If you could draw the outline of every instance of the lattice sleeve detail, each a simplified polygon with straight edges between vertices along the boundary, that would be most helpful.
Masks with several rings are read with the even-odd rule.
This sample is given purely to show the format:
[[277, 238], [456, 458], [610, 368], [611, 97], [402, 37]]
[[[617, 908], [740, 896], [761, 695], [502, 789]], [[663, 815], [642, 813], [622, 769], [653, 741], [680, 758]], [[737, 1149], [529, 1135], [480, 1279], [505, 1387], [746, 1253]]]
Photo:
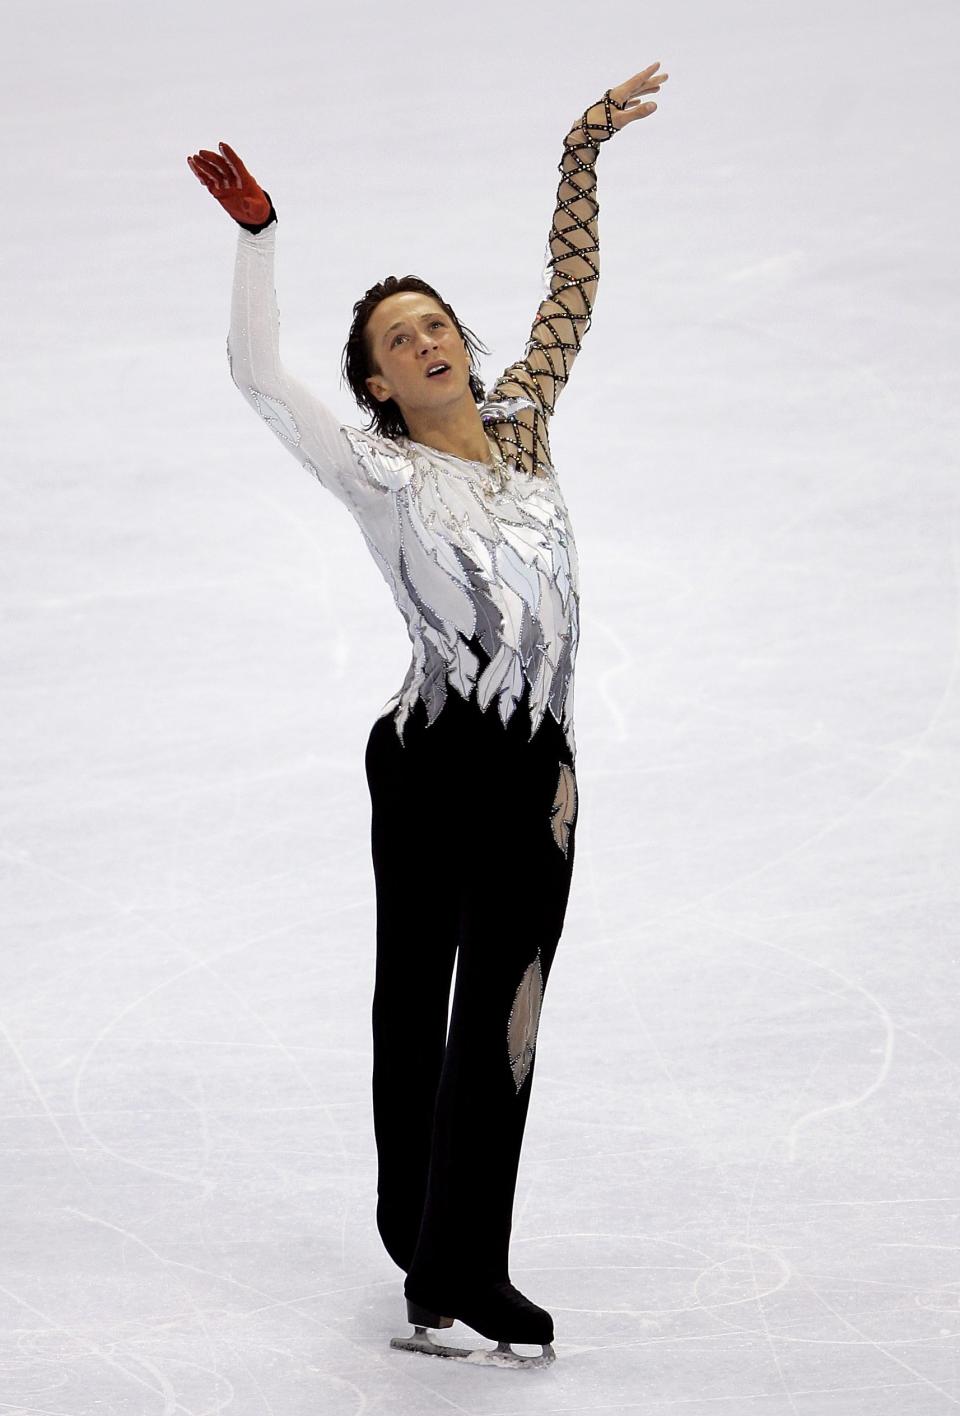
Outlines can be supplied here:
[[[588, 107], [564, 140], [564, 149], [558, 169], [561, 177], [545, 254], [544, 287], [546, 294], [535, 315], [524, 359], [506, 369], [496, 385], [496, 397], [514, 395], [529, 405], [514, 416], [518, 441], [513, 451], [526, 454], [533, 470], [548, 470], [550, 463], [547, 425], [590, 324], [599, 278], [599, 204], [595, 196], [597, 183], [595, 167], [600, 145], [616, 131], [611, 119], [611, 108], [626, 109], [627, 103], [618, 103], [608, 90], [599, 101]], [[514, 442], [500, 435], [498, 442]]]

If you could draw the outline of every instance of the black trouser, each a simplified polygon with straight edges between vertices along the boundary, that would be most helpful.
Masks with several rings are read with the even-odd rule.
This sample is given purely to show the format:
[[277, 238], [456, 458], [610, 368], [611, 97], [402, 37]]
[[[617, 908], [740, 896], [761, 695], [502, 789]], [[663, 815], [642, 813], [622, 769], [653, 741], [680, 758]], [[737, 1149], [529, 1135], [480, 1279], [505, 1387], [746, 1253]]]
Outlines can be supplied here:
[[[378, 1160], [378, 1229], [389, 1254], [423, 1290], [446, 1292], [465, 1283], [506, 1280], [514, 1194], [532, 1080], [539, 1007], [562, 930], [575, 856], [576, 783], [566, 737], [548, 709], [531, 742], [527, 689], [505, 726], [495, 699], [485, 712], [450, 688], [443, 709], [430, 726], [420, 699], [410, 714], [401, 745], [392, 714], [378, 719], [370, 732], [365, 761], [372, 806], [371, 839], [377, 902], [376, 982], [373, 1003], [373, 1107]], [[450, 987], [457, 954], [456, 982], [447, 1034]]]

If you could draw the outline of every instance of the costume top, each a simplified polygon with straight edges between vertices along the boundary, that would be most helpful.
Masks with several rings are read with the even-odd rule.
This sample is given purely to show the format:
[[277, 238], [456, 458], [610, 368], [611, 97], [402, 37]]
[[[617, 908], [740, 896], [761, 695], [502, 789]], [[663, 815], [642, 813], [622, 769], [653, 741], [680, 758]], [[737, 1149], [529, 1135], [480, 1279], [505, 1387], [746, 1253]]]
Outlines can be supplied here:
[[[404, 725], [418, 697], [425, 704], [428, 726], [439, 716], [451, 687], [467, 700], [474, 688], [482, 711], [496, 698], [505, 724], [520, 700], [526, 679], [532, 736], [548, 710], [561, 726], [574, 760], [573, 681], [579, 631], [579, 571], [573, 529], [549, 451], [548, 423], [590, 322], [599, 275], [598, 218], [595, 165], [600, 144], [613, 133], [610, 91], [583, 114], [564, 140], [557, 199], [547, 243], [544, 290], [523, 359], [505, 368], [479, 409], [488, 441], [506, 463], [501, 475], [488, 463], [464, 459], [400, 436], [392, 438], [346, 425], [283, 367], [279, 355], [279, 315], [274, 283], [276, 211], [260, 226], [240, 226], [227, 348], [231, 377], [245, 398], [298, 461], [344, 504], [355, 518], [405, 620], [414, 654], [404, 682], [378, 715], [392, 714], [402, 744]], [[470, 641], [485, 651], [484, 667]]]

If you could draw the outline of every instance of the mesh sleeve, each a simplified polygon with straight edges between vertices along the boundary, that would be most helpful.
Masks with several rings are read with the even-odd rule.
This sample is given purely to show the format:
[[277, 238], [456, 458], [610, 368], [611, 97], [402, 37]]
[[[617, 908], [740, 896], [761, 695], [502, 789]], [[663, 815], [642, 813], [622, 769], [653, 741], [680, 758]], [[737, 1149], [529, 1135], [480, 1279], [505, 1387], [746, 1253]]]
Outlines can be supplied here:
[[[547, 242], [544, 281], [546, 294], [535, 315], [524, 359], [506, 368], [489, 394], [483, 415], [485, 424], [505, 456], [513, 457], [525, 470], [543, 475], [552, 471], [547, 426], [590, 323], [599, 279], [599, 242], [596, 162], [600, 145], [616, 131], [611, 120], [611, 106], [623, 110], [609, 92], [587, 109], [565, 138], [556, 203]], [[496, 417], [498, 406], [506, 409], [506, 416]]]

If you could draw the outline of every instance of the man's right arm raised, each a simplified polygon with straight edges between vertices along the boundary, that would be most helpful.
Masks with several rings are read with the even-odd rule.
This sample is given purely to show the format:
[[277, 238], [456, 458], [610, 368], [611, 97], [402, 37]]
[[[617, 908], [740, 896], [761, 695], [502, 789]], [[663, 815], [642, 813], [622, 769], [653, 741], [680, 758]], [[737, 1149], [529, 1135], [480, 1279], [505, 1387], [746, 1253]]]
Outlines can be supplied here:
[[336, 496], [354, 510], [376, 492], [358, 464], [351, 445], [337, 416], [282, 366], [279, 350], [279, 314], [275, 286], [275, 255], [277, 224], [271, 203], [271, 219], [257, 232], [239, 226], [227, 351], [231, 378], [246, 400], [296, 459]]

